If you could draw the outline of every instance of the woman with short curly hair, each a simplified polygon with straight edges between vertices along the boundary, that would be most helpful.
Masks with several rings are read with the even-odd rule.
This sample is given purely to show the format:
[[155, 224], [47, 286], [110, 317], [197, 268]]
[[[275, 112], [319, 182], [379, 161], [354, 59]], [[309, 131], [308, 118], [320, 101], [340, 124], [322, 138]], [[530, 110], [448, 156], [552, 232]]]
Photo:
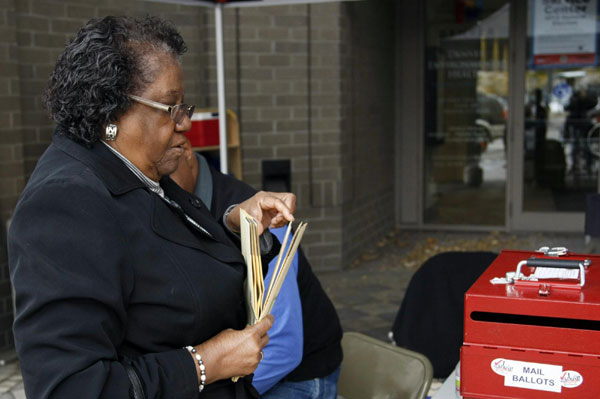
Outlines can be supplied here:
[[[251, 327], [247, 327], [243, 288], [245, 265], [238, 246], [239, 210], [244, 209], [260, 221], [259, 230], [279, 226], [292, 219], [296, 197], [289, 193], [259, 193], [238, 205], [226, 204], [224, 214], [211, 214], [198, 198], [181, 189], [167, 176], [177, 168], [194, 107], [184, 103], [183, 77], [179, 59], [186, 49], [183, 39], [171, 25], [157, 18], [108, 17], [89, 21], [72, 40], [58, 60], [47, 93], [47, 103], [57, 127], [52, 143], [39, 161], [17, 205], [9, 234], [9, 265], [16, 298], [15, 340], [24, 379], [26, 395], [31, 398], [238, 398], [257, 397], [249, 377], [262, 358], [262, 349], [266, 344], [273, 317], [268, 317]], [[278, 251], [275, 245], [265, 245], [265, 262]]]
[[140, 21], [128, 18], [107, 18], [91, 21], [81, 29], [58, 59], [52, 76], [46, 98], [47, 105], [57, 126], [63, 134], [74, 140], [90, 145], [102, 138], [103, 128], [106, 124], [114, 123], [121, 114], [129, 107], [131, 101], [127, 94], [138, 94], [144, 87], [153, 82], [161, 64], [152, 61], [159, 54], [171, 54], [175, 60], [185, 53], [187, 49], [182, 37], [171, 25], [160, 19], [153, 17]]

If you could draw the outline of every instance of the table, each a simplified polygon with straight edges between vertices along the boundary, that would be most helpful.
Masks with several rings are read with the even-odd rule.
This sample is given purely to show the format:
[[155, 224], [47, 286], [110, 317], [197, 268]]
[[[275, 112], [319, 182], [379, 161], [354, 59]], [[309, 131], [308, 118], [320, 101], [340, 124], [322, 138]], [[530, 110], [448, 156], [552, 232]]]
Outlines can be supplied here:
[[450, 376], [446, 379], [439, 390], [435, 394], [431, 399], [456, 399], [461, 397], [457, 396], [456, 389], [456, 378], [454, 370]]

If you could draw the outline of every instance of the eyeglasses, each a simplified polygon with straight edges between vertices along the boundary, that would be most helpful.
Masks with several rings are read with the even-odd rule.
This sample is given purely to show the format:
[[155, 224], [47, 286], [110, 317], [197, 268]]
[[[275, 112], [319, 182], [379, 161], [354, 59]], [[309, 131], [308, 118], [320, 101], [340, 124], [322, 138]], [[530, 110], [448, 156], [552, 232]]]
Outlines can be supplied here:
[[170, 106], [157, 102], [134, 95], [129, 95], [130, 98], [136, 101], [145, 105], [165, 111], [169, 113], [173, 121], [178, 125], [186, 115], [191, 119], [195, 109], [195, 105], [181, 104]]

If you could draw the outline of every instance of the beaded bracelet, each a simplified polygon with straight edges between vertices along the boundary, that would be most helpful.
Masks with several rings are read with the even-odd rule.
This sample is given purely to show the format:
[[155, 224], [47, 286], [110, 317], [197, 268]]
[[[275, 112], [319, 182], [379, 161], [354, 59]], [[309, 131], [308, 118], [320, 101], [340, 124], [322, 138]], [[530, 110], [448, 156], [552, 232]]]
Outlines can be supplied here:
[[196, 360], [200, 370], [201, 374], [200, 379], [199, 392], [203, 391], [205, 387], [206, 378], [205, 371], [205, 366], [201, 356], [194, 347], [190, 346], [186, 346], [185, 349], [187, 349], [192, 355]]

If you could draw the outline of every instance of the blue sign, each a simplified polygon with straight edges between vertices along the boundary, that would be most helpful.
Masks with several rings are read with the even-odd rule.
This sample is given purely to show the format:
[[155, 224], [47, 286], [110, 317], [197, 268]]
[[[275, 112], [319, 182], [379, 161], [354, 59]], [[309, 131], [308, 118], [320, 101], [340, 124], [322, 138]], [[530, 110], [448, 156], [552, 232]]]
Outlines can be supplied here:
[[570, 98], [570, 97], [572, 93], [572, 89], [570, 85], [569, 85], [565, 82], [560, 82], [554, 86], [552, 92], [555, 97], [559, 100], [564, 100]]

